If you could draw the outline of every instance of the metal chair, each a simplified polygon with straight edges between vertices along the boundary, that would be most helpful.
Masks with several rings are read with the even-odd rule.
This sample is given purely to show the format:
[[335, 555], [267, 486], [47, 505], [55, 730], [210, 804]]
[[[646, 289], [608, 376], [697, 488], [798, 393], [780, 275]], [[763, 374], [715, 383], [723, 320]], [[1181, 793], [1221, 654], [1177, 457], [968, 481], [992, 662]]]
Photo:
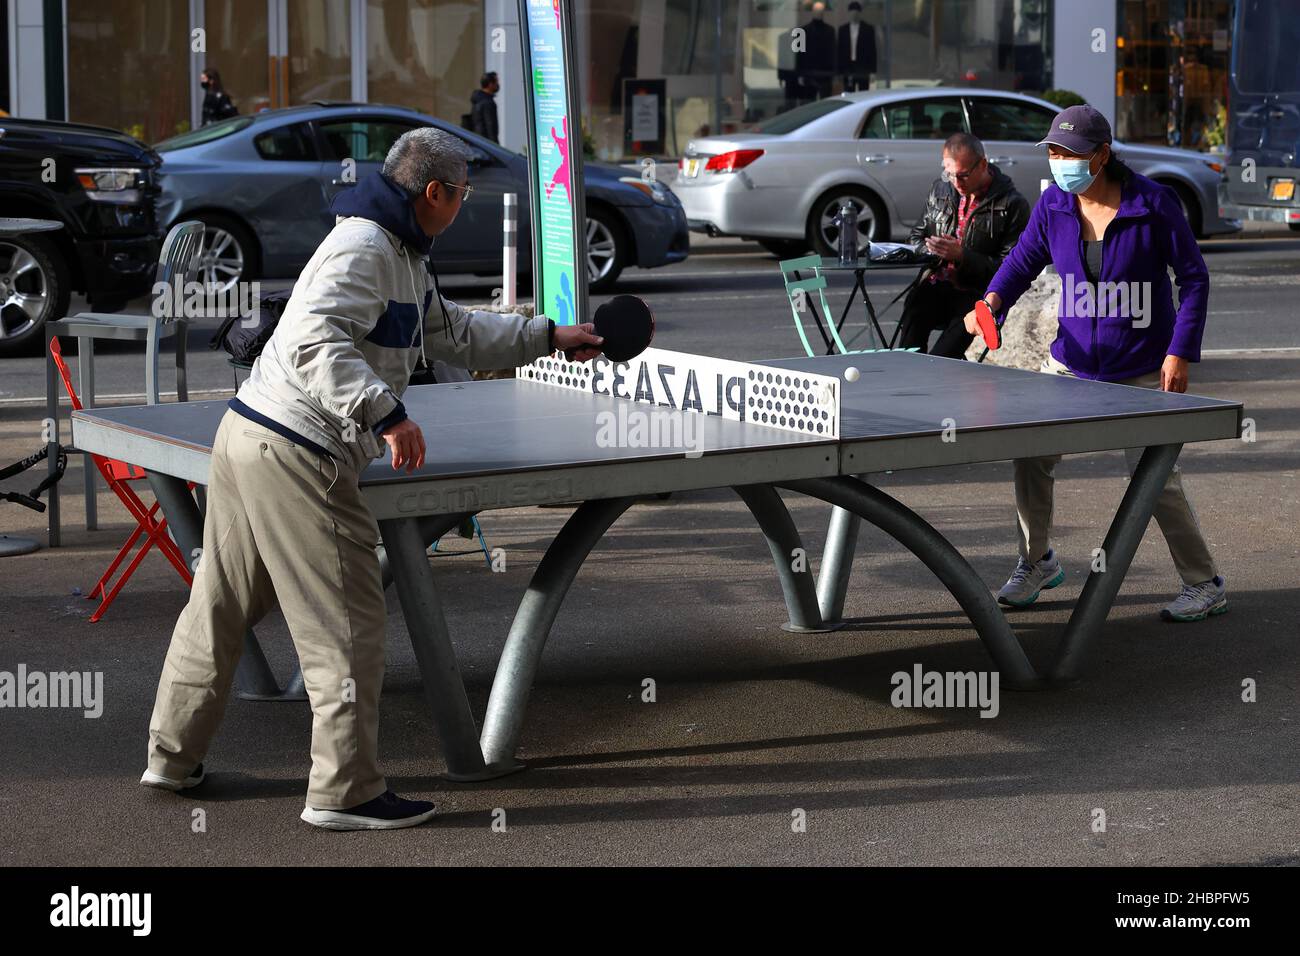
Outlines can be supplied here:
[[[91, 599], [99, 596], [100, 604], [90, 618], [91, 623], [98, 622], [152, 547], [156, 547], [178, 572], [187, 586], [192, 586], [192, 574], [177, 546], [168, 534], [166, 518], [157, 516], [161, 506], [157, 501], [149, 509], [127, 483], [148, 479], [143, 469], [122, 461], [89, 453], [92, 463], [110, 489], [119, 498], [137, 524], [108, 567], [87, 595]], [[70, 371], [63, 359], [59, 340], [56, 336], [50, 343], [50, 357], [56, 366], [74, 410], [81, 410], [82, 404], [72, 384]], [[143, 536], [144, 543], [114, 583], [110, 584], [114, 574]]]
[[[145, 396], [148, 404], [159, 404], [159, 344], [164, 335], [174, 325], [177, 393], [180, 401], [188, 400], [186, 381], [187, 318], [170, 308], [156, 309], [161, 315], [116, 314], [85, 312], [46, 323], [47, 387], [47, 416], [51, 423], [49, 431], [52, 453], [59, 447], [59, 435], [57, 370], [49, 355], [50, 341], [56, 336], [76, 336], [78, 343], [78, 374], [81, 398], [86, 407], [93, 407], [95, 395], [94, 372], [94, 339], [146, 342]], [[182, 301], [185, 282], [195, 279], [205, 226], [199, 221], [186, 221], [172, 226], [162, 245], [155, 281], [171, 288], [172, 303]], [[88, 466], [85, 471], [86, 530], [97, 530], [94, 469]], [[61, 538], [59, 497], [56, 485], [49, 495], [49, 547], [59, 547]]]
[[[814, 310], [812, 317], [824, 334], [828, 331], [839, 354], [861, 354], [888, 349], [874, 349], [856, 350], [848, 348], [841, 338], [825, 296], [827, 278], [821, 271], [821, 258], [815, 254], [798, 258], [784, 260], [779, 263], [797, 332], [808, 356], [812, 358], [816, 354], [806, 335], [800, 315], [807, 310], [809, 294], [816, 291], [821, 313], [820, 318]], [[813, 271], [813, 277], [805, 279], [791, 278], [800, 271]], [[825, 318], [825, 328], [821, 323]]]

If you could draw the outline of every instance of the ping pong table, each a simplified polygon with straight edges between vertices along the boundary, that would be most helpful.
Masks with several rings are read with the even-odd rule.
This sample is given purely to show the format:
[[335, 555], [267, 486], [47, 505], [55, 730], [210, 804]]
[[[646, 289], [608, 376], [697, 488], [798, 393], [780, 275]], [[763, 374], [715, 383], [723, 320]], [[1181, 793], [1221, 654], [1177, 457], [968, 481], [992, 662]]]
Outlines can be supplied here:
[[[902, 351], [734, 363], [651, 348], [631, 363], [574, 365], [554, 356], [522, 368], [517, 379], [412, 387], [403, 398], [409, 415], [422, 429], [431, 455], [419, 472], [398, 474], [381, 458], [364, 470], [360, 484], [380, 527], [385, 582], [395, 584], [451, 780], [485, 780], [522, 768], [515, 755], [529, 695], [551, 627], [570, 586], [590, 551], [631, 504], [651, 494], [731, 487], [738, 493], [767, 539], [789, 618], [786, 629], [817, 632], [839, 626], [861, 521], [877, 526], [917, 556], [959, 602], [1009, 688], [1032, 689], [1077, 679], [1094, 645], [1183, 443], [1239, 437], [1243, 410], [1238, 403], [996, 367]], [[948, 540], [914, 511], [860, 477], [871, 473], [1133, 447], [1145, 449], [1103, 542], [1106, 571], [1090, 574], [1045, 674], [1034, 669], [989, 588]], [[425, 548], [468, 516], [485, 510], [563, 502], [581, 502], [548, 547], [519, 605], [495, 675], [481, 734], [469, 705]], [[193, 555], [202, 544], [202, 516], [185, 483], [206, 484], [211, 449], [225, 401], [90, 409], [72, 415], [75, 446], [144, 467], [180, 548]], [[777, 489], [813, 496], [834, 505], [816, 581], [809, 562], [791, 561], [802, 541]], [[242, 697], [301, 696], [300, 682], [282, 693], [251, 633], [237, 675]], [[633, 441], [631, 427], [611, 436], [611, 422], [626, 425], [633, 412], [664, 415], [691, 433], [651, 433]]]

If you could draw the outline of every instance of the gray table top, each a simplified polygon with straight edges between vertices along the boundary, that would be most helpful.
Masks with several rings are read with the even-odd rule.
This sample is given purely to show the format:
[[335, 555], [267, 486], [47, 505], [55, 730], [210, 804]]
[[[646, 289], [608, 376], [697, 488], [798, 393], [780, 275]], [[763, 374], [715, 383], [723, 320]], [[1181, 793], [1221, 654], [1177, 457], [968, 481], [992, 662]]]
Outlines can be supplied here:
[[[369, 465], [362, 477], [363, 486], [391, 486], [388, 507], [401, 511], [396, 499], [411, 500], [401, 486], [423, 482], [453, 489], [498, 478], [496, 494], [516, 496], [497, 505], [695, 488], [874, 471], [1237, 437], [1242, 409], [1238, 403], [996, 367], [905, 352], [766, 360], [756, 364], [841, 377], [841, 436], [838, 449], [826, 438], [695, 414], [686, 415], [698, 429], [687, 447], [704, 449], [694, 460], [684, 457], [680, 434], [646, 447], [605, 447], [600, 427], [618, 423], [619, 409], [672, 413], [618, 399], [516, 380], [412, 387], [403, 397], [409, 416], [422, 427], [429, 453], [425, 467], [414, 474], [395, 473], [383, 458]], [[85, 410], [73, 414], [76, 446], [177, 477], [205, 481], [207, 456], [227, 403], [214, 401]], [[580, 483], [529, 491], [527, 482], [566, 475]], [[850, 365], [860, 370], [856, 382], [842, 379]], [[466, 510], [439, 503], [429, 511]]]
[[[765, 360], [758, 363], [840, 377], [841, 381], [841, 440], [852, 440], [940, 433], [944, 419], [952, 419], [959, 430], [987, 430], [1038, 424], [1093, 421], [1238, 407], [1240, 403], [1013, 369], [910, 352], [898, 351]], [[857, 367], [860, 377], [854, 383], [843, 379], [847, 368]]]

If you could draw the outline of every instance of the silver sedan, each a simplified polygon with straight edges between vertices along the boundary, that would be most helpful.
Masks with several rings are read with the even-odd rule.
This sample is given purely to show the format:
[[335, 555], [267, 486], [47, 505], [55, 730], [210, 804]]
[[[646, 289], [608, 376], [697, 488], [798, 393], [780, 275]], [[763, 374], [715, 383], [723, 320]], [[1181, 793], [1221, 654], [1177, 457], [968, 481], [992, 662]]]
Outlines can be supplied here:
[[[837, 213], [845, 201], [857, 207], [860, 248], [871, 240], [903, 240], [923, 212], [930, 185], [941, 173], [941, 142], [954, 132], [971, 132], [984, 142], [989, 159], [1015, 182], [1020, 192], [1033, 204], [1050, 176], [1045, 148], [1036, 147], [1059, 108], [1046, 101], [1018, 93], [962, 88], [869, 90], [820, 100], [772, 117], [749, 132], [690, 140], [673, 185], [694, 231], [754, 239], [779, 256], [795, 256], [811, 248], [823, 255], [834, 255], [838, 241]], [[1195, 234], [1202, 236], [1237, 231], [1240, 223], [1218, 217], [1217, 190], [1223, 166], [1217, 157], [1188, 150], [1115, 142], [1116, 153], [1137, 172], [1176, 189]]]

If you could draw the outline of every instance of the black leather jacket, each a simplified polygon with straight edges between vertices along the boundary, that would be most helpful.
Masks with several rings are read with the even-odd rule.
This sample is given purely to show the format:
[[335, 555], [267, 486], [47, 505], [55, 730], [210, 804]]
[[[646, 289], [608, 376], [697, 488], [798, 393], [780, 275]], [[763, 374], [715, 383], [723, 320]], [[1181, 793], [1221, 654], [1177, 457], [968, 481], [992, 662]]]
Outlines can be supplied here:
[[[1016, 244], [1029, 218], [1030, 205], [1016, 189], [1013, 182], [994, 165], [990, 164], [993, 180], [983, 198], [976, 207], [968, 224], [963, 241], [964, 255], [956, 270], [956, 284], [963, 289], [984, 291], [1005, 258]], [[910, 242], [915, 245], [928, 236], [952, 236], [956, 234], [959, 195], [951, 184], [939, 178], [931, 187], [924, 216], [913, 228], [910, 234]]]

